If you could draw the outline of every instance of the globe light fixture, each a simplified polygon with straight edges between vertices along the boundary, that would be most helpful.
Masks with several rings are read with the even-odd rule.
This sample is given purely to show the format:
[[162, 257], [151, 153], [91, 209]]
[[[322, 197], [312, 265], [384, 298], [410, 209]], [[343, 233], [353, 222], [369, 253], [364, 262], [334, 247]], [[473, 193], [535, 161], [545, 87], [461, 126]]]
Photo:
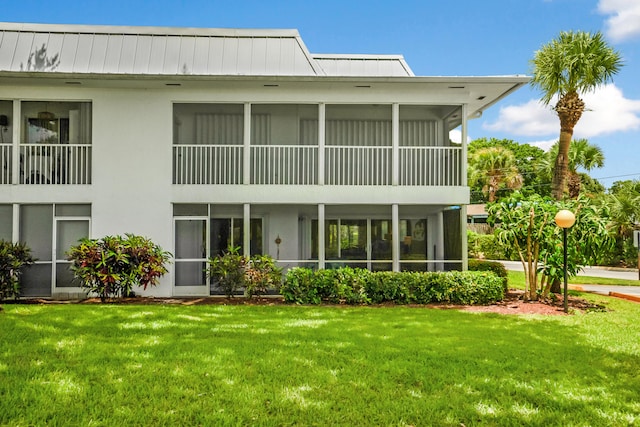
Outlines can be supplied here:
[[555, 222], [557, 226], [563, 229], [563, 250], [564, 272], [564, 312], [568, 314], [568, 300], [567, 295], [568, 285], [567, 262], [567, 230], [575, 224], [576, 219], [574, 213], [568, 210], [564, 209], [557, 212], [555, 216]]

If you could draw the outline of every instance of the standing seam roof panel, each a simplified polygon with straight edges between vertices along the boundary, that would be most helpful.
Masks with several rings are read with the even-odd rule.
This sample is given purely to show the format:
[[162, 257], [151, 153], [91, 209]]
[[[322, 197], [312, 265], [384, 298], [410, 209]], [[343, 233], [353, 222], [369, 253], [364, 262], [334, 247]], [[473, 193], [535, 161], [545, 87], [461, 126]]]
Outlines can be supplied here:
[[192, 74], [198, 74], [202, 75], [207, 74], [208, 67], [209, 53], [210, 38], [195, 38], [194, 45], [194, 54], [192, 70]]
[[166, 38], [162, 36], [152, 36], [152, 42], [149, 61], [149, 65], [148, 72], [151, 74], [162, 74], [164, 57], [165, 57], [166, 43]]
[[138, 36], [137, 39], [136, 50], [134, 59], [133, 64], [133, 68], [132, 72], [135, 74], [144, 74], [148, 73], [149, 69], [149, 65], [151, 53], [152, 43], [152, 36], [148, 36]]
[[93, 35], [93, 43], [90, 58], [88, 69], [88, 72], [100, 73], [104, 72], [104, 63], [107, 50], [108, 39], [108, 35], [98, 34]]
[[93, 35], [87, 37], [78, 37], [77, 50], [75, 53], [74, 63], [74, 67], [73, 71], [79, 73], [88, 72], [93, 48], [93, 44], [95, 36]]
[[162, 74], [180, 74], [180, 66], [179, 62], [181, 43], [181, 36], [167, 36], [166, 39], [166, 45], [165, 54], [163, 59], [163, 63]]
[[120, 54], [118, 73], [127, 73], [129, 74], [133, 72], [134, 68], [135, 59], [137, 54], [137, 44], [139, 38], [134, 36], [128, 35], [123, 35], [122, 40], [122, 46]]
[[75, 64], [76, 54], [78, 50], [78, 41], [79, 37], [78, 34], [69, 33], [71, 34], [64, 34], [63, 39], [62, 46], [60, 50], [60, 63], [57, 71], [64, 72], [73, 72], [75, 68]]

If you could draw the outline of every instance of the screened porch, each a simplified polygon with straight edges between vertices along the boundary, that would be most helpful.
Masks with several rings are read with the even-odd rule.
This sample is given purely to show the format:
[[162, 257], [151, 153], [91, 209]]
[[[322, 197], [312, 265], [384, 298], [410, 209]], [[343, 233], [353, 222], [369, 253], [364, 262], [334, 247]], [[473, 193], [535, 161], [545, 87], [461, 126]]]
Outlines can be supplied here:
[[273, 185], [458, 186], [462, 186], [462, 146], [449, 142], [447, 120], [437, 108], [423, 106], [355, 105], [271, 105], [175, 104], [174, 109], [173, 184], [210, 184], [223, 185], [244, 184]]

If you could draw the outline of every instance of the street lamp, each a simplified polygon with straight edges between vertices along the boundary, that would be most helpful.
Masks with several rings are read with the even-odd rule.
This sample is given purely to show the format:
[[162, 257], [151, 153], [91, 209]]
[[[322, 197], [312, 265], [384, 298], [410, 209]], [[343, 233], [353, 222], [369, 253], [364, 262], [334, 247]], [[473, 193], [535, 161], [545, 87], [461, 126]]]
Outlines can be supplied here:
[[557, 212], [555, 216], [555, 222], [557, 226], [563, 229], [563, 249], [564, 271], [564, 312], [568, 314], [568, 306], [567, 291], [568, 285], [567, 262], [567, 230], [574, 225], [575, 221], [575, 215], [571, 211], [563, 209]]

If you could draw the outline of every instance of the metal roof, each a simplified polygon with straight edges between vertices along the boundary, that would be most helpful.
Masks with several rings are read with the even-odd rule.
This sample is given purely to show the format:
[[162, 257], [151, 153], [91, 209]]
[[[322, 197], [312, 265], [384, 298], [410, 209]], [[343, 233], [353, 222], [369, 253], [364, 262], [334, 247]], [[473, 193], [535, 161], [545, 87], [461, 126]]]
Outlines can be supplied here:
[[326, 75], [337, 76], [415, 76], [402, 56], [398, 55], [319, 55], [317, 54], [312, 56], [322, 68]]
[[260, 30], [100, 26], [32, 24], [0, 23], [0, 72], [35, 72], [40, 73], [146, 75], [251, 76], [342, 76], [383, 77], [414, 76], [401, 55], [311, 55], [296, 30]]

